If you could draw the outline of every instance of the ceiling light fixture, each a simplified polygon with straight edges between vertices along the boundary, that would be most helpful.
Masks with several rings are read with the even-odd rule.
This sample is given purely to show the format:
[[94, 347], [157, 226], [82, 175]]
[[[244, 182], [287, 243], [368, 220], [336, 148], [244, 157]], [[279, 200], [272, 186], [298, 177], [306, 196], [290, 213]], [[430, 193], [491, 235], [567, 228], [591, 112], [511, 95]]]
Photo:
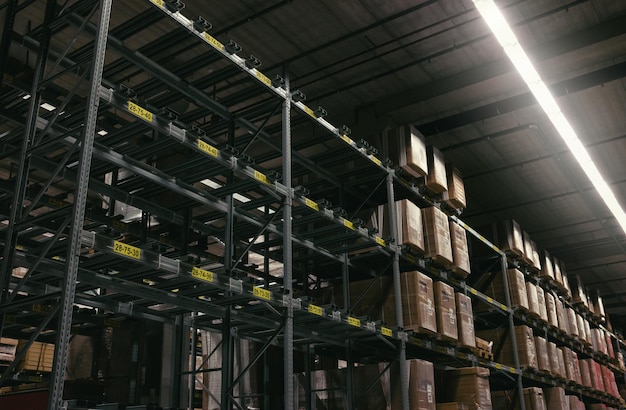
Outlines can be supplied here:
[[610, 187], [604, 179], [571, 125], [561, 110], [547, 86], [543, 81], [525, 52], [511, 28], [493, 0], [473, 0], [474, 4], [522, 78], [526, 83], [533, 95], [548, 117], [597, 191], [626, 234], [626, 215]]
[[48, 111], [53, 111], [57, 108], [56, 107], [48, 103], [45, 102], [41, 104], [40, 107]]

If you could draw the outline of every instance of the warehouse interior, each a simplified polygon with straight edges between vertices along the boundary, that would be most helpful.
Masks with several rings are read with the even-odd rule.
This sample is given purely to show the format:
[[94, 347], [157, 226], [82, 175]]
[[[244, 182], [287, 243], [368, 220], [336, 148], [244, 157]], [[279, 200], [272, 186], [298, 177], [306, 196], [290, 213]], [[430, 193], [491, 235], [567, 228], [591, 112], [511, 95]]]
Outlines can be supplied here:
[[[0, 3], [2, 34], [0, 42], [0, 337], [0, 409], [32, 403], [30, 408], [367, 409], [431, 409], [454, 400], [444, 381], [472, 377], [488, 380], [493, 408], [532, 409], [540, 391], [547, 409], [626, 409], [622, 335], [626, 326], [626, 236], [511, 63], [471, 0], [231, 1], [213, 5], [199, 0], [6, 0]], [[497, 0], [498, 5], [620, 203], [626, 204], [626, 2], [607, 0]], [[467, 345], [436, 330], [410, 326], [412, 301], [423, 296], [404, 294], [402, 280], [417, 280], [409, 272], [427, 277], [436, 292], [451, 287], [458, 314], [460, 294], [471, 299], [472, 332], [491, 343], [487, 349]], [[446, 225], [462, 231], [472, 269], [463, 269], [401, 239], [409, 217], [407, 208], [388, 206], [397, 200], [420, 209], [426, 231], [441, 211]], [[439, 155], [462, 177], [463, 201], [429, 181], [436, 172], [405, 167], [397, 144], [412, 135]], [[522, 328], [590, 364], [589, 386], [566, 373], [524, 362]], [[547, 293], [591, 331], [563, 329], [518, 300], [510, 270], [520, 272], [523, 291]], [[418, 380], [430, 365], [436, 399], [423, 399]], [[578, 407], [548, 401], [554, 392], [578, 400]], [[368, 299], [378, 287], [387, 287], [383, 298]], [[606, 383], [594, 386], [594, 365]], [[36, 349], [40, 349], [34, 368], [26, 363]], [[517, 232], [524, 240], [521, 249], [514, 243]]]

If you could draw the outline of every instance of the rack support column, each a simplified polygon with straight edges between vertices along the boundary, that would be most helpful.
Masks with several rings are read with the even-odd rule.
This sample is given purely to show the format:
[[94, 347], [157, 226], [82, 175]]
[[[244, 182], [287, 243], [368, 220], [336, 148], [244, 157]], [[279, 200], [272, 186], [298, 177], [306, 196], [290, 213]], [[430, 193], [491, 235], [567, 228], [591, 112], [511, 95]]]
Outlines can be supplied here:
[[[400, 267], [399, 263], [400, 249], [397, 245], [393, 254], [393, 261], [392, 266], [393, 274], [394, 294], [396, 314], [396, 320], [399, 328], [403, 328], [402, 296], [401, 293]], [[400, 339], [399, 360], [401, 389], [402, 407], [403, 410], [409, 410], [409, 370], [407, 366], [406, 353], [406, 342]], [[393, 238], [398, 238], [397, 225], [397, 220], [398, 216], [396, 210], [392, 171], [389, 171], [387, 177], [387, 190], [389, 209], [390, 233]]]
[[[285, 292], [290, 302], [293, 295], [292, 272], [292, 206], [293, 198], [292, 185], [291, 130], [290, 118], [291, 116], [291, 97], [288, 97], [283, 103], [282, 116], [283, 183], [287, 191], [284, 202], [283, 213], [284, 224], [283, 243], [283, 250], [284, 286]], [[294, 408], [293, 352], [293, 336], [294, 316], [293, 305], [291, 302], [286, 305], [286, 311], [284, 337], [284, 409]], [[288, 65], [284, 71], [285, 87], [288, 96], [290, 92]]]
[[76, 284], [80, 259], [81, 237], [87, 198], [90, 170], [100, 97], [99, 93], [104, 63], [111, 10], [112, 0], [101, 0], [99, 22], [94, 44], [94, 55], [91, 72], [91, 81], [89, 95], [87, 102], [85, 123], [80, 150], [78, 169], [78, 179], [76, 185], [75, 199], [72, 212], [73, 218], [70, 229], [69, 245], [67, 251], [64, 280], [62, 284], [57, 336], [55, 346], [51, 386], [48, 404], [48, 409], [55, 410], [63, 408], [63, 399], [64, 375], [67, 362], [66, 352], [69, 344]]

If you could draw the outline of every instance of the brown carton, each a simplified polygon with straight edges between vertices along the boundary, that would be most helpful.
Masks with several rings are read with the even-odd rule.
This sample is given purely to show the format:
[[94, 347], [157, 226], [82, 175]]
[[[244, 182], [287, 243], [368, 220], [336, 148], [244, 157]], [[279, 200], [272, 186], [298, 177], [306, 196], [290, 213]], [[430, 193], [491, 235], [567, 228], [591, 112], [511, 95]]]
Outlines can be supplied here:
[[555, 303], [558, 320], [558, 328], [567, 334], [569, 334], [569, 322], [568, 322], [566, 313], [565, 308], [562, 301], [560, 299], [556, 298], [555, 299]]
[[524, 261], [529, 267], [534, 268], [535, 268], [533, 258], [532, 260], [533, 254], [532, 245], [530, 237], [526, 231], [522, 231], [522, 236], [524, 249], [524, 253], [522, 257]]
[[552, 410], [569, 410], [569, 400], [566, 395], [564, 388], [560, 387], [552, 387], [550, 388], [544, 388], [544, 395], [547, 407], [547, 409]]
[[436, 409], [439, 410], [468, 410], [468, 406], [462, 403], [453, 402], [451, 403], [439, 403], [436, 405]]
[[588, 305], [587, 296], [585, 292], [583, 283], [578, 275], [574, 274], [569, 277], [569, 281], [572, 293], [572, 298], [573, 302], [578, 303], [583, 303], [584, 305]]
[[558, 315], [556, 309], [556, 300], [554, 296], [551, 292], [547, 291], [545, 292], [546, 302], [546, 308], [548, 316], [548, 323], [555, 328], [559, 327], [558, 319]]
[[548, 342], [548, 351], [550, 362], [551, 369], [551, 373], [557, 377], [562, 377], [563, 371], [560, 367], [560, 363], [559, 361], [557, 352], [558, 348], [554, 342]]
[[[24, 370], [28, 371], [47, 372], [51, 372], [52, 368], [54, 352], [54, 344], [38, 342], [34, 342], [30, 347], [17, 367], [20, 371]], [[25, 346], [27, 342], [26, 340], [19, 340], [17, 347], [16, 352], [20, 352]]]
[[590, 364], [591, 359], [580, 359], [579, 361], [578, 359], [581, 377], [582, 385], [591, 388], [593, 388], [593, 382], [591, 377], [591, 373]]
[[537, 287], [534, 283], [530, 282], [526, 282], [527, 297], [528, 301], [529, 308], [529, 312], [535, 316], [539, 317], [539, 305], [538, 300]]
[[578, 337], [581, 341], [585, 341], [587, 339], [586, 332], [586, 328], [584, 323], [584, 319], [580, 314], [576, 314], [576, 320], [578, 332]]
[[[511, 366], [515, 366], [513, 355], [513, 347], [509, 333], [508, 329], [496, 329], [476, 331], [478, 337], [486, 340], [493, 341], [495, 361]], [[515, 326], [515, 336], [520, 366], [522, 368], [537, 369], [537, 361], [534, 336], [530, 327], [522, 325], [523, 326]], [[500, 347], [499, 351], [496, 349]]]
[[[436, 410], [434, 368], [432, 363], [422, 360], [409, 360], [409, 399], [410, 409], [419, 410]], [[392, 383], [392, 390], [391, 395], [392, 409], [398, 409], [402, 408], [401, 403], [401, 393], [399, 390], [400, 383]]]
[[458, 326], [459, 346], [464, 347], [476, 347], [476, 342], [474, 330], [474, 324], [472, 306], [471, 297], [461, 293], [456, 293], [456, 298], [457, 320]]
[[462, 209], [466, 208], [466, 200], [464, 182], [461, 174], [459, 170], [451, 164], [446, 164], [447, 186], [448, 190], [444, 192], [442, 198], [449, 206], [455, 209]]
[[590, 376], [592, 384], [594, 389], [600, 391], [605, 391], [605, 387], [603, 377], [602, 369], [600, 364], [596, 361], [592, 359], [585, 359], [588, 363], [590, 370]]
[[446, 170], [443, 153], [437, 148], [433, 146], [428, 146], [426, 151], [427, 153], [428, 173], [425, 178], [425, 186], [435, 193], [441, 193], [447, 190], [447, 181]]
[[423, 210], [425, 230], [425, 256], [445, 266], [453, 266], [453, 258], [450, 234], [450, 227], [448, 217], [439, 209], [435, 207], [431, 207]]
[[17, 349], [18, 341], [17, 339], [5, 338], [0, 338], [0, 361], [13, 361], [15, 358], [15, 354]]
[[522, 231], [519, 224], [514, 220], [508, 220], [503, 222], [502, 222], [497, 225], [498, 229], [497, 233], [500, 240], [500, 246], [503, 250], [512, 252], [520, 256], [524, 256], [524, 244]]
[[438, 401], [445, 402], [455, 401], [466, 405], [468, 409], [475, 410], [490, 410], [492, 407], [489, 380], [489, 369], [480, 367], [469, 367], [449, 370], [439, 373], [438, 380], [439, 380]]
[[[527, 291], [523, 273], [516, 269], [510, 269], [506, 271], [509, 293], [511, 300], [511, 307], [525, 310], [529, 310], [529, 307]], [[505, 297], [503, 281], [501, 272], [495, 272], [493, 279], [485, 291], [486, 295], [491, 297], [495, 300], [504, 303], [505, 301]], [[484, 310], [489, 307], [485, 304], [481, 304], [477, 307]]]
[[461, 276], [465, 277], [471, 273], [469, 254], [466, 232], [465, 229], [452, 221], [450, 221], [450, 230], [451, 242], [453, 257], [453, 263], [452, 270]]
[[552, 258], [551, 257], [548, 251], [544, 251], [542, 260], [541, 269], [539, 275], [542, 277], [549, 278], [547, 279], [555, 280], [555, 278]]
[[537, 294], [537, 298], [539, 310], [539, 315], [540, 319], [547, 323], [549, 320], [547, 311], [545, 294], [543, 288], [540, 286], [536, 286]]
[[585, 404], [581, 401], [579, 397], [574, 395], [568, 395], [569, 400], [570, 404], [570, 410], [585, 410]]
[[[413, 271], [401, 273], [402, 302], [404, 329], [413, 330], [420, 333], [437, 333], [437, 327], [433, 289], [433, 282], [431, 278], [420, 272]], [[393, 310], [395, 316], [395, 305], [392, 296], [385, 305], [385, 310], [389, 312]], [[395, 323], [387, 322], [391, 325], [395, 325]], [[391, 316], [387, 313], [386, 317]]]
[[571, 308], [569, 307], [565, 307], [565, 311], [567, 316], [568, 324], [569, 334], [574, 337], [578, 337], [579, 336], [579, 332], [577, 322], [576, 312]]
[[551, 366], [549, 358], [548, 348], [546, 339], [539, 336], [535, 336], [535, 344], [537, 359], [537, 369], [542, 372], [551, 373]]
[[567, 374], [565, 366], [564, 356], [564, 352], [562, 347], [557, 347], [556, 354], [557, 352], [557, 357], [559, 372], [557, 376], [563, 379], [567, 379]]
[[398, 224], [397, 229], [398, 234], [397, 243], [401, 245], [405, 245], [422, 253], [425, 251], [423, 222], [422, 217], [422, 212], [420, 208], [412, 202], [407, 199], [396, 201], [397, 219]]
[[444, 282], [436, 281], [434, 284], [434, 294], [435, 298], [437, 322], [438, 336], [444, 339], [451, 340], [458, 340], [458, 330], [456, 308], [455, 293], [453, 288]]
[[389, 148], [389, 158], [403, 170], [406, 174], [416, 178], [424, 176], [428, 173], [428, 165], [424, 137], [413, 125], [406, 125], [386, 131], [386, 136]]
[[[492, 392], [492, 396], [493, 408], [498, 409], [506, 409], [519, 410], [520, 408], [519, 400], [517, 396], [517, 390], [511, 391], [500, 391]], [[537, 387], [523, 388], [524, 402], [526, 410], [548, 410], [543, 393], [542, 389]]]

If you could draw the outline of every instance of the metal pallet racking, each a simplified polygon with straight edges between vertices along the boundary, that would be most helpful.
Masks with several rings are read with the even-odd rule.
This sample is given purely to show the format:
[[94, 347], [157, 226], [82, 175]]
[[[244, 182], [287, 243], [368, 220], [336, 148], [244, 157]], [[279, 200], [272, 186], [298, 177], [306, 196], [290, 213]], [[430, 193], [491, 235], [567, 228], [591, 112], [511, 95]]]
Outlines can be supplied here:
[[[242, 58], [236, 42], [222, 43], [207, 31], [210, 25], [203, 19], [192, 20], [182, 15], [179, 1], [151, 0], [123, 7], [137, 15], [109, 31], [111, 0], [81, 0], [67, 9], [55, 10], [56, 1], [48, 1], [42, 26], [18, 40], [38, 54], [32, 89], [25, 89], [18, 78], [3, 82], [12, 90], [2, 101], [19, 101], [4, 117], [13, 124], [3, 142], [3, 160], [13, 162], [18, 170], [13, 187], [3, 182], [3, 196], [13, 203], [1, 210], [9, 222], [3, 241], [1, 334], [13, 335], [34, 326], [31, 339], [56, 340], [49, 408], [61, 408], [66, 351], [72, 325], [87, 320], [74, 309], [75, 303], [105, 312], [153, 320], [176, 327], [176, 346], [185, 346], [187, 328], [222, 332], [221, 408], [242, 407], [232, 391], [240, 376], [233, 373], [234, 338], [248, 338], [264, 344], [253, 362], [279, 340], [284, 352], [284, 375], [294, 374], [294, 337], [298, 345], [330, 347], [348, 360], [348, 407], [359, 400], [352, 390], [352, 364], [366, 355], [400, 363], [403, 408], [408, 409], [407, 357], [433, 356], [444, 364], [485, 366], [509, 378], [519, 390], [526, 379], [548, 384], [556, 381], [522, 372], [518, 365], [508, 367], [403, 330], [399, 277], [402, 270], [418, 269], [493, 307], [511, 325], [526, 318], [511, 309], [508, 294], [504, 303], [493, 300], [441, 268], [394, 244], [394, 222], [390, 238], [383, 238], [356, 217], [360, 208], [369, 204], [394, 203], [398, 191], [422, 206], [443, 206], [425, 195], [416, 183], [401, 178], [364, 140], [352, 140], [346, 127], [336, 127], [324, 119], [324, 109], [307, 107], [302, 92], [290, 89], [288, 70], [273, 80], [259, 70], [255, 57]], [[392, 328], [366, 318], [352, 316], [350, 306], [321, 306], [310, 298], [310, 288], [330, 279], [343, 284], [357, 276], [374, 277], [388, 272], [393, 275], [398, 327]], [[330, 150], [308, 157], [299, 153], [311, 143], [291, 137], [291, 129], [302, 123], [312, 123], [322, 131], [319, 138]], [[158, 44], [177, 41], [193, 52], [188, 66], [169, 71]], [[449, 217], [494, 251], [505, 274], [508, 256], [452, 213]], [[136, 222], [125, 222], [114, 217], [115, 201], [137, 207], [143, 212]], [[132, 34], [157, 27], [167, 33], [158, 40], [132, 48]], [[294, 401], [294, 381], [284, 376], [284, 408], [290, 408]], [[256, 160], [272, 166], [259, 167], [245, 152], [259, 140], [265, 144]], [[51, 115], [41, 110], [41, 105], [52, 92], [61, 102]], [[193, 108], [183, 118], [167, 106], [183, 99]], [[180, 385], [173, 385], [169, 405], [178, 406], [185, 398]], [[355, 167], [338, 175], [327, 169], [351, 160]], [[189, 374], [180, 356], [171, 364], [175, 375]], [[11, 19], [36, 7], [14, 5], [7, 14]], [[263, 268], [246, 261], [251, 250], [263, 256]], [[568, 390], [598, 400], [612, 400], [568, 385]], [[270, 276], [270, 262], [280, 262], [283, 276]], [[215, 65], [214, 74], [194, 80], [194, 73]], [[108, 198], [108, 210], [98, 209], [94, 194]], [[58, 36], [68, 46], [60, 53], [51, 44]], [[23, 279], [13, 276], [14, 267], [29, 268]], [[17, 360], [2, 373], [2, 382], [12, 374]], [[130, 77], [139, 82], [131, 89], [123, 84]], [[54, 84], [73, 85], [65, 94]], [[182, 163], [166, 163], [170, 152]], [[395, 207], [390, 206], [390, 221], [396, 221]], [[220, 256], [206, 250], [211, 246], [221, 249]], [[20, 117], [27, 116], [23, 139]], [[310, 271], [328, 273], [311, 279]], [[215, 184], [211, 188], [201, 183], [208, 178]], [[344, 286], [344, 300], [349, 301], [348, 286]], [[109, 54], [119, 58], [105, 65]], [[354, 215], [346, 215], [347, 203]], [[291, 181], [304, 181], [294, 188]]]

